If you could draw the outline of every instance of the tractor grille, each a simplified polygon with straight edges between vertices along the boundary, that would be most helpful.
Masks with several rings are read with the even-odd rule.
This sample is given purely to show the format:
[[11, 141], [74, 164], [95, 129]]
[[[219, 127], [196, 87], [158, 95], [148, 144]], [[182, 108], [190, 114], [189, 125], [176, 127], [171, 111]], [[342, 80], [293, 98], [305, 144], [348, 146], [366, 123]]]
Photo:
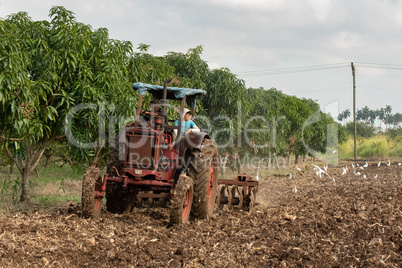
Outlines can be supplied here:
[[143, 132], [144, 133], [127, 134], [127, 142], [128, 140], [127, 149], [126, 162], [127, 166], [135, 168], [146, 169], [152, 169], [154, 166], [154, 157], [153, 153], [154, 151], [155, 137], [151, 133]]

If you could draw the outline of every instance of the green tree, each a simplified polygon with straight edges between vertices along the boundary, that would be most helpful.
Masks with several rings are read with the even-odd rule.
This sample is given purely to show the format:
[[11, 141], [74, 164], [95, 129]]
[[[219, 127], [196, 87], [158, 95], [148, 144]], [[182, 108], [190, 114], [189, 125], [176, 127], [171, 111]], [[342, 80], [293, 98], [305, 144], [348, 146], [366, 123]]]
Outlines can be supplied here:
[[390, 105], [386, 105], [385, 109], [384, 110], [386, 118], [386, 121], [385, 122], [387, 127], [389, 127], [389, 117], [392, 111], [392, 107]]
[[147, 52], [150, 46], [151, 45], [140, 44], [138, 48], [140, 52], [135, 53], [133, 57], [130, 57], [129, 63], [127, 69], [132, 80], [132, 82], [139, 82], [162, 85], [164, 81], [168, 79], [176, 76], [176, 72], [174, 67], [162, 57], [155, 56]]
[[225, 68], [210, 71], [205, 81], [207, 93], [201, 100], [202, 102], [205, 115], [212, 120], [212, 130], [213, 135], [219, 144], [223, 147], [221, 150], [230, 150], [232, 145], [239, 146], [238, 139], [248, 114], [248, 106], [244, 96], [245, 90], [245, 85], [243, 80], [237, 78], [235, 74], [231, 73], [229, 69]]
[[176, 74], [176, 79], [174, 83], [183, 87], [205, 89], [206, 87], [206, 81], [208, 76], [210, 72], [207, 62], [202, 59], [201, 57], [203, 50], [203, 46], [199, 46], [189, 49], [187, 53], [173, 52], [168, 52], [164, 58], [167, 62], [169, 64], [175, 68]]
[[[29, 178], [32, 171], [38, 164], [46, 148], [55, 141], [66, 136], [70, 139], [75, 137], [77, 147], [90, 142], [94, 145], [85, 149], [92, 157], [91, 161], [96, 162], [105, 143], [105, 139], [99, 136], [99, 129], [105, 130], [109, 126], [104, 119], [110, 116], [131, 115], [135, 109], [135, 94], [131, 90], [131, 83], [128, 78], [127, 66], [132, 52], [132, 45], [128, 42], [109, 39], [107, 30], [103, 28], [94, 31], [90, 26], [77, 22], [73, 13], [60, 6], [54, 6], [50, 11], [51, 21], [32, 21], [25, 12], [9, 15], [5, 20], [1, 20], [0, 60], [0, 109], [2, 113], [0, 128], [3, 136], [21, 139], [13, 143], [14, 147], [6, 146], [9, 157], [13, 159], [22, 176], [22, 186], [21, 201], [29, 201]], [[84, 104], [84, 109], [73, 109]]]
[[[357, 135], [363, 137], [370, 137], [376, 134], [376, 128], [371, 124], [364, 122], [357, 122]], [[354, 135], [354, 123], [352, 122], [350, 122], [346, 124], [346, 130], [350, 135]]]

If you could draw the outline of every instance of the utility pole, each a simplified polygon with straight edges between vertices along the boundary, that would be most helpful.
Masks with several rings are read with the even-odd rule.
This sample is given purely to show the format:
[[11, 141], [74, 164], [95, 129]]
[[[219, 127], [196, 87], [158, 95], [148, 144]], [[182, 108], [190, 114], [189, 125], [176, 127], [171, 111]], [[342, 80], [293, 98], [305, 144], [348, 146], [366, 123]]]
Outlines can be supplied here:
[[357, 157], [357, 131], [356, 112], [356, 95], [355, 76], [355, 69], [352, 61], [351, 64], [352, 73], [353, 81], [353, 113], [354, 131], [354, 158], [356, 161]]

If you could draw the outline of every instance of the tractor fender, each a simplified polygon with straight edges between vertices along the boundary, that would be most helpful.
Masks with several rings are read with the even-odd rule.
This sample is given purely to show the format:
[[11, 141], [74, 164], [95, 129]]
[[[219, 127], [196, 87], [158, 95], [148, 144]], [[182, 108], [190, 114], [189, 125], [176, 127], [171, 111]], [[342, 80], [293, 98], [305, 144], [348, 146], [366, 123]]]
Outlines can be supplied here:
[[183, 137], [182, 138], [180, 144], [179, 156], [182, 160], [185, 157], [187, 150], [201, 147], [202, 143], [205, 138], [209, 138], [208, 134], [204, 132], [191, 132]]

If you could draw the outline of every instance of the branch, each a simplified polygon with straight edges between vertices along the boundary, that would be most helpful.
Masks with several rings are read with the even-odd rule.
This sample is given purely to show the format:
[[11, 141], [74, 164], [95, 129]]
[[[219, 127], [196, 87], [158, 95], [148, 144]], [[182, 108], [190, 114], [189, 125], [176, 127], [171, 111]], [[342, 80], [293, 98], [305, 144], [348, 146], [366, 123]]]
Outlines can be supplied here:
[[22, 165], [14, 159], [6, 143], [6, 146], [5, 146], [7, 154], [10, 159], [10, 160], [14, 162], [21, 173], [22, 173]]
[[36, 152], [32, 158], [30, 160], [30, 172], [31, 172], [35, 169], [39, 162], [44, 152], [49, 145], [53, 142], [54, 138], [50, 138], [45, 140], [40, 144], [36, 147], [34, 151]]
[[0, 138], [7, 140], [16, 141], [20, 141], [24, 139], [25, 138], [8, 138], [0, 135]]

